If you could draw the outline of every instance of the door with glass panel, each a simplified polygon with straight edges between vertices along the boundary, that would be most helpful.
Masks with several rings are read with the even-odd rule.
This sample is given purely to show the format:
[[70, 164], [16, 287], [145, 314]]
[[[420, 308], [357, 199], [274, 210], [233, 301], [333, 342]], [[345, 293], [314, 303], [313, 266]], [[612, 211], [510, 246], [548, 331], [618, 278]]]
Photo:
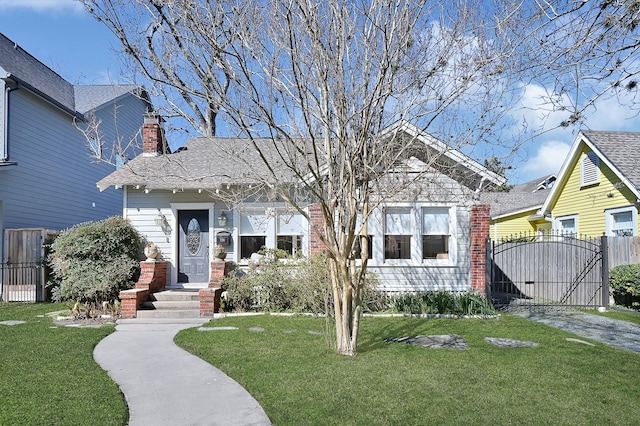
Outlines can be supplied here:
[[209, 281], [208, 271], [209, 271], [208, 243], [209, 231], [209, 210], [181, 210], [178, 212], [179, 232], [179, 256], [178, 279], [178, 283], [205, 283]]

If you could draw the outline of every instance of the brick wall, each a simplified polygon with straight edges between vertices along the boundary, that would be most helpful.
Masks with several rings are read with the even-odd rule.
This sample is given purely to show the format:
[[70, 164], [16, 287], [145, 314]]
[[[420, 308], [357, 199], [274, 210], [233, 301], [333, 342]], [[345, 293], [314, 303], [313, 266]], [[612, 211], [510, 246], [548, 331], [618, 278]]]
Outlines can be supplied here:
[[308, 207], [309, 211], [310, 223], [310, 255], [318, 254], [323, 252], [325, 250], [325, 246], [322, 242], [317, 234], [314, 230], [314, 225], [321, 230], [324, 228], [324, 218], [322, 213], [321, 204], [313, 204]]
[[471, 211], [471, 247], [470, 251], [471, 259], [470, 280], [472, 290], [486, 294], [486, 250], [487, 239], [489, 235], [490, 221], [490, 205], [474, 205]]

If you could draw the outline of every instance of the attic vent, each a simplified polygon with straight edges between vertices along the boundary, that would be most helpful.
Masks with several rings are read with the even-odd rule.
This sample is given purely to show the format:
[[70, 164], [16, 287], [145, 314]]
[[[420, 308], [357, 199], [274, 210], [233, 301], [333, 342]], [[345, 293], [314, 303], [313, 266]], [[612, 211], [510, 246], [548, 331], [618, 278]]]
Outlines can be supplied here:
[[599, 183], [599, 157], [592, 151], [585, 154], [581, 161], [581, 186], [593, 185]]

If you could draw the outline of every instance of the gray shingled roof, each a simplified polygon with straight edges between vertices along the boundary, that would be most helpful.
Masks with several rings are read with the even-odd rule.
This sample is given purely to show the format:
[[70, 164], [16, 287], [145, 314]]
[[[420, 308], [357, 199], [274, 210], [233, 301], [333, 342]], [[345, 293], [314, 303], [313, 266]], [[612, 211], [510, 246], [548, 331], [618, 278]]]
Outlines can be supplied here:
[[131, 93], [131, 94], [145, 96], [140, 93], [140, 87], [136, 85], [78, 85], [74, 86], [75, 102], [75, 107], [77, 111], [83, 114], [104, 104], [111, 102], [124, 95]]
[[623, 174], [637, 189], [640, 189], [640, 132], [601, 131], [583, 130], [582, 132], [587, 139]]
[[0, 66], [6, 71], [11, 74], [11, 77], [26, 85], [31, 89], [41, 93], [62, 106], [71, 112], [75, 112], [74, 99], [74, 90], [72, 85], [52, 70], [5, 36], [0, 33]]
[[513, 213], [529, 209], [539, 208], [544, 202], [550, 190], [540, 190], [533, 192], [489, 192], [480, 194], [480, 203], [485, 204], [489, 204], [491, 207], [490, 216], [494, 217], [509, 213]]
[[0, 67], [10, 74], [10, 78], [22, 84], [73, 114], [79, 113], [84, 114], [91, 110], [116, 99], [128, 93], [138, 94], [146, 98], [146, 94], [141, 87], [134, 85], [80, 85], [74, 86], [8, 38], [0, 32]]
[[[98, 187], [102, 190], [111, 185], [139, 185], [147, 189], [214, 189], [228, 185], [237, 185], [258, 184], [264, 180], [259, 177], [269, 176], [269, 172], [257, 152], [248, 140], [236, 138], [195, 138], [190, 140], [173, 154], [154, 156], [140, 155], [122, 167], [98, 182]], [[272, 140], [257, 140], [257, 143], [264, 146], [264, 151], [271, 154], [270, 165], [277, 173], [280, 181], [296, 182], [297, 178], [277, 157], [277, 154], [270, 148]]]

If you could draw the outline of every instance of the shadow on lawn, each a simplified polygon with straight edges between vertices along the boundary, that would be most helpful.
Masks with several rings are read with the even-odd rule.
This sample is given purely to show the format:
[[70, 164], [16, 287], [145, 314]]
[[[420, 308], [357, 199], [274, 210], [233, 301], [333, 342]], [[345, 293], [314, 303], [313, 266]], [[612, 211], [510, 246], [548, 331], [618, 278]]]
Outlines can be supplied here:
[[[387, 318], [368, 318], [361, 323], [361, 327], [357, 352], [364, 353], [381, 349], [390, 344], [385, 342], [385, 339], [430, 334], [429, 329], [436, 327], [432, 319], [419, 318], [415, 317], [403, 317], [401, 318], [395, 318], [391, 320]], [[376, 321], [384, 321], [386, 325], [372, 324]], [[441, 334], [434, 331], [434, 334]]]

